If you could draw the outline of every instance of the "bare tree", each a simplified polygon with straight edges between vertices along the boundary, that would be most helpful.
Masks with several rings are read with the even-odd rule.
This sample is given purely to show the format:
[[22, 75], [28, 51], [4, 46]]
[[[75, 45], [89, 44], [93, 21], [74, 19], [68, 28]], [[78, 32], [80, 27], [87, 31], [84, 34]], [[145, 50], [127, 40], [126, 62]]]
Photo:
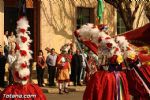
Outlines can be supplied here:
[[133, 29], [133, 25], [136, 17], [138, 16], [137, 21], [137, 25], [139, 22], [139, 20], [141, 16], [143, 11], [144, 11], [144, 9], [146, 2], [142, 1], [138, 1], [138, 2], [134, 0], [103, 0], [108, 3], [117, 9], [117, 11], [120, 15], [125, 25], [126, 29], [127, 30], [131, 30]]
[[145, 11], [146, 15], [150, 22], [150, 2], [148, 2], [145, 7]]

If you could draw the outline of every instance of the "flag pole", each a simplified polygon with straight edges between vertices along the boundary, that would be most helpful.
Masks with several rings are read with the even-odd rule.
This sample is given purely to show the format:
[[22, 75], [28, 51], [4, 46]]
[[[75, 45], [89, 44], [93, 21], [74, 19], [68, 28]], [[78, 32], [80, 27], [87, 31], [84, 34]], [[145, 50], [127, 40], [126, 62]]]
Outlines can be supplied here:
[[135, 71], [135, 72], [137, 76], [138, 76], [142, 83], [149, 95], [150, 97], [150, 90], [147, 85], [139, 74], [135, 68], [132, 69]]
[[[138, 72], [138, 69], [134, 67], [133, 68], [133, 69], [135, 73], [142, 83], [147, 92], [148, 92], [148, 93], [150, 97], [150, 90], [146, 83]], [[127, 63], [126, 59], [124, 59], [126, 66], [129, 67], [128, 63]], [[124, 58], [124, 57], [123, 56], [123, 58]]]
[[74, 35], [73, 35], [75, 39], [75, 42], [79, 48], [79, 49], [81, 52], [83, 56], [83, 58], [85, 61], [87, 65], [88, 69], [90, 69], [90, 65], [88, 65], [88, 62], [84, 54], [80, 44], [76, 36]]

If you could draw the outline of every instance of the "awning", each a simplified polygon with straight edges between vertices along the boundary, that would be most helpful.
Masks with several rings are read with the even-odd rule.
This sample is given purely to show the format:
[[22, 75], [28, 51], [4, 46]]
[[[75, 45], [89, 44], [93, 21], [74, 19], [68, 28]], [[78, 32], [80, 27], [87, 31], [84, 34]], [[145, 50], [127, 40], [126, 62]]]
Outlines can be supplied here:
[[133, 44], [137, 46], [150, 45], [150, 23], [147, 24], [142, 27], [129, 31], [122, 34], [120, 34], [125, 36], [127, 40], [129, 40], [131, 44]]

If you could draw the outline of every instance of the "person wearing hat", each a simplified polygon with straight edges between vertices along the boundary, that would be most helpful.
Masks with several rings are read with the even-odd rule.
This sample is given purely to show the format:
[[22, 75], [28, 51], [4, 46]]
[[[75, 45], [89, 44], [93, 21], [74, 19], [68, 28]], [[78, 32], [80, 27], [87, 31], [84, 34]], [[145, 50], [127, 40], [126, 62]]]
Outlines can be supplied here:
[[5, 70], [6, 58], [3, 54], [3, 51], [1, 46], [0, 49], [0, 87], [4, 87], [4, 82]]
[[67, 93], [69, 92], [67, 88], [68, 88], [68, 86], [70, 79], [70, 74], [69, 76], [70, 69], [70, 65], [69, 61], [67, 57], [67, 53], [68, 51], [67, 46], [64, 45], [63, 47], [62, 45], [61, 54], [58, 55], [57, 58], [56, 62], [57, 66], [57, 78], [59, 90], [59, 94], [63, 94], [62, 86], [64, 86], [64, 92]]

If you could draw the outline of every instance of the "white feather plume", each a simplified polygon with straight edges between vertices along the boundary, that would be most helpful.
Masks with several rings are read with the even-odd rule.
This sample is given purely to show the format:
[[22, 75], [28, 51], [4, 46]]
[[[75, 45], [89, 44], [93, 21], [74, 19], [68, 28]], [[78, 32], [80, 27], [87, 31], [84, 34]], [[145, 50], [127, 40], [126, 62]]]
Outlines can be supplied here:
[[124, 54], [124, 58], [128, 58], [131, 54], [136, 55], [137, 55], [137, 54], [133, 48], [128, 44], [131, 44], [127, 41], [129, 40], [125, 40], [127, 39], [123, 36], [118, 36], [115, 38], [116, 42], [120, 45], [119, 46], [123, 52]]
[[23, 78], [30, 75], [30, 71], [29, 68], [22, 68], [24, 69], [20, 68], [19, 69], [18, 73], [19, 71], [19, 77], [22, 78]]
[[29, 27], [30, 27], [28, 23], [28, 21], [26, 17], [21, 17], [17, 22], [17, 29], [23, 29], [27, 30], [28, 28]]
[[[82, 28], [78, 29], [78, 32], [80, 36], [92, 41], [92, 42], [96, 44], [99, 48], [98, 50], [101, 51], [101, 54], [106, 55], [109, 57], [112, 57], [114, 55], [121, 55], [121, 51], [118, 45], [114, 40], [115, 39], [113, 39], [107, 34], [103, 31], [100, 31], [97, 26], [96, 26], [93, 24], [86, 24], [82, 26], [80, 27]], [[108, 43], [112, 44], [111, 48], [109, 48], [107, 47], [107, 43]], [[99, 38], [101, 38], [101, 41], [99, 41]], [[118, 51], [116, 51], [116, 48], [118, 48]]]
[[[28, 82], [28, 78], [30, 74], [30, 71], [28, 67], [30, 63], [29, 62], [30, 59], [32, 59], [31, 53], [33, 52], [30, 50], [29, 49], [30, 44], [32, 41], [28, 35], [29, 34], [31, 33], [28, 31], [27, 30], [29, 26], [28, 21], [26, 17], [23, 17], [21, 18], [17, 21], [17, 27], [16, 31], [17, 33], [16, 44], [18, 45], [18, 49], [16, 51], [17, 60], [16, 60], [14, 68], [15, 71], [13, 71], [14, 73], [14, 75], [16, 75], [15, 72], [17, 71], [19, 75], [18, 76], [14, 76], [16, 79], [16, 81], [24, 85]], [[26, 80], [22, 79], [26, 77], [27, 78]], [[23, 50], [24, 52], [24, 54], [20, 54], [22, 53]], [[24, 31], [20, 31], [21, 28]], [[25, 64], [24, 66], [21, 64]]]

